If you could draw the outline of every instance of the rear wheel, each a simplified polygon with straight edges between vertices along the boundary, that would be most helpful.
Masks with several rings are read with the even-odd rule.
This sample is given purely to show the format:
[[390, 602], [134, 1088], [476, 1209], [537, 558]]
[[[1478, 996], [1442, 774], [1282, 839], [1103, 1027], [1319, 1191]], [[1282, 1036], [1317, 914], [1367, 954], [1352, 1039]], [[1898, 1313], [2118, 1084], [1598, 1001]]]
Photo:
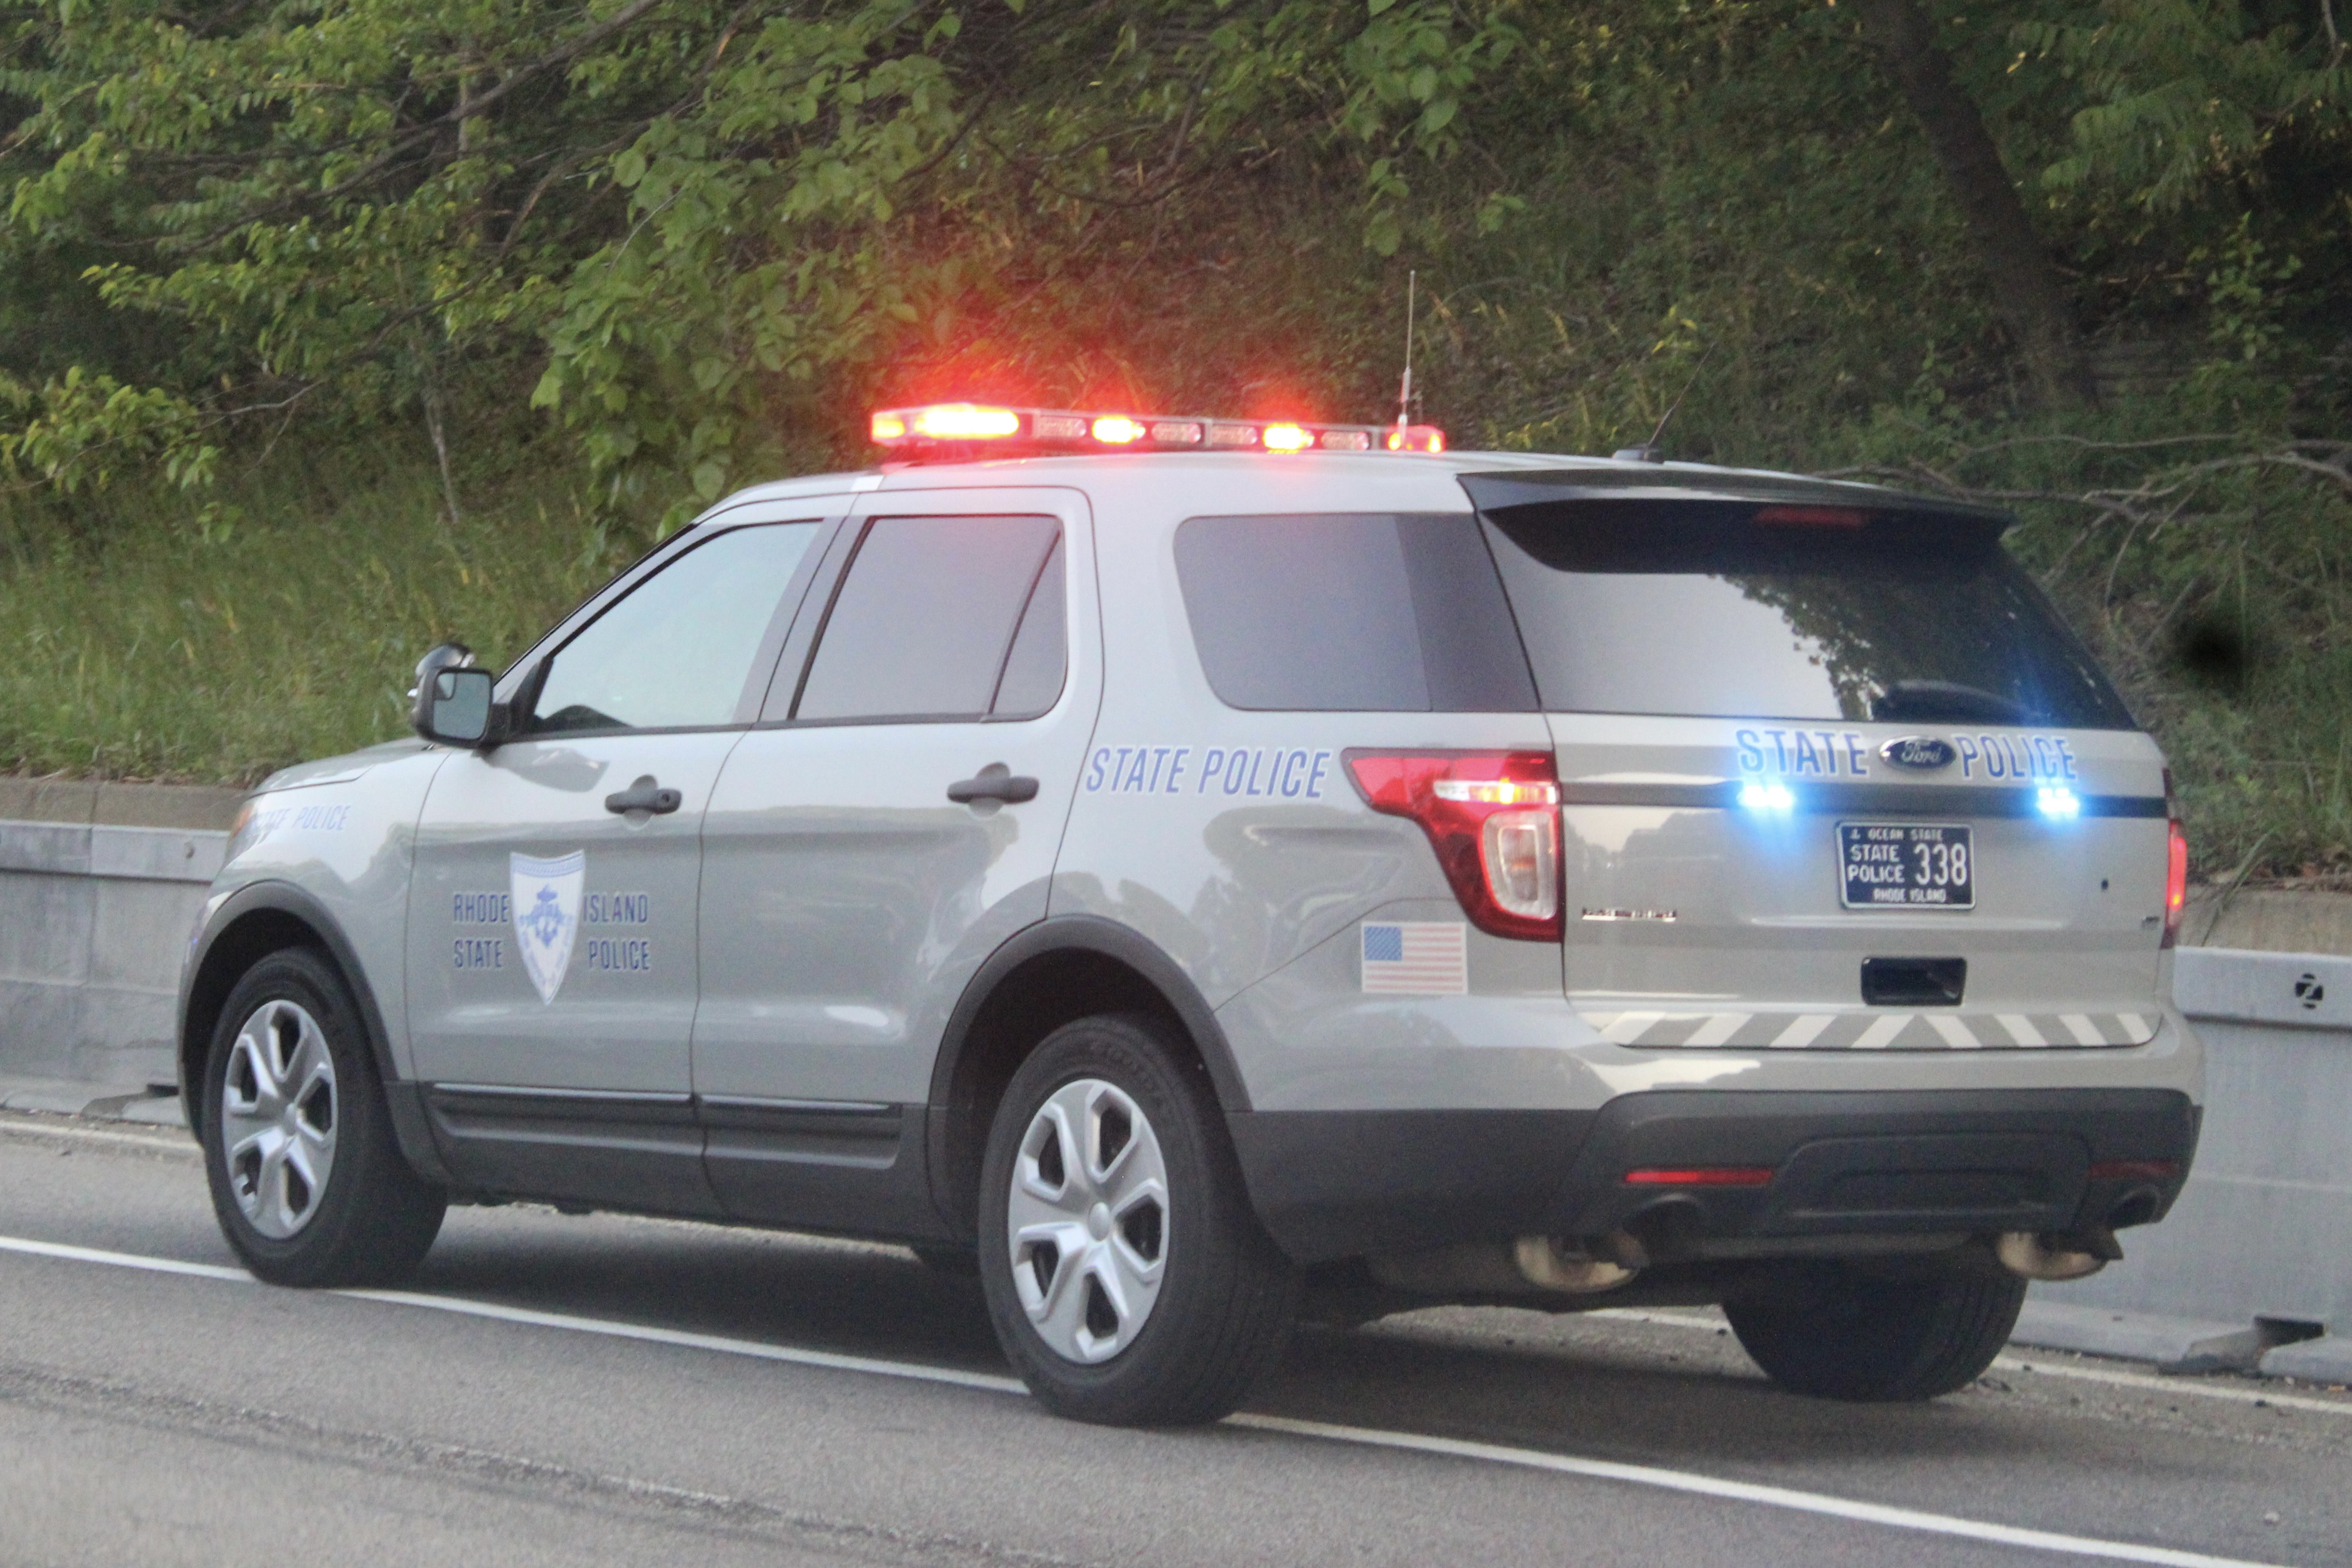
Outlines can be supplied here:
[[399, 1151], [355, 1002], [341, 976], [320, 954], [290, 948], [262, 958], [234, 987], [215, 1029], [196, 1113], [216, 1217], [230, 1245], [254, 1275], [276, 1284], [322, 1287], [391, 1283], [408, 1274], [433, 1243], [446, 1211], [446, 1195], [416, 1176]]
[[1231, 1412], [1279, 1354], [1297, 1308], [1298, 1276], [1252, 1212], [1210, 1090], [1155, 1019], [1126, 1014], [1079, 1019], [1051, 1035], [1013, 1077], [992, 1126], [982, 1176], [981, 1273], [992, 1320], [1009, 1359], [1039, 1400], [1060, 1415], [1109, 1425], [1169, 1425], [1213, 1421]]
[[1838, 1267], [1808, 1274], [1801, 1288], [1760, 1303], [1727, 1302], [1724, 1311], [1743, 1346], [1771, 1379], [1796, 1393], [1857, 1402], [1918, 1402], [1957, 1390], [1979, 1376], [2007, 1343], [2024, 1297], [2026, 1281], [2004, 1275], [1876, 1279]]

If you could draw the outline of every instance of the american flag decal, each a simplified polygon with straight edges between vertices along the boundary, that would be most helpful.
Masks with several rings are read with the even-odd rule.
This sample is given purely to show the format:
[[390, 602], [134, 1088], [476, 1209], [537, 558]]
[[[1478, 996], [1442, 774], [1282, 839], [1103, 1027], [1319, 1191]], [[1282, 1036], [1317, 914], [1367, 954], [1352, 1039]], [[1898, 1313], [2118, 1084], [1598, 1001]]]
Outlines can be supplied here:
[[1407, 923], [1364, 924], [1361, 927], [1361, 988], [1365, 993], [1409, 995], [1460, 995], [1467, 992], [1466, 927], [1459, 923], [1418, 922]]

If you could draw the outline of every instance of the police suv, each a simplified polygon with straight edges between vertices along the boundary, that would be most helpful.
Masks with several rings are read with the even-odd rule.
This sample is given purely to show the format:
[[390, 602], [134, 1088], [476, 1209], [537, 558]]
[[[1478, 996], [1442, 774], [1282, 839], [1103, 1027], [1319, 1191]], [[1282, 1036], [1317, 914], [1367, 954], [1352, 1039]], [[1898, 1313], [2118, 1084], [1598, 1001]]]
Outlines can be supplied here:
[[1106, 1423], [1197, 1422], [1234, 1407], [1302, 1312], [1347, 1322], [1445, 1301], [1539, 1307], [1718, 1302], [1756, 1362], [1792, 1390], [1860, 1401], [1927, 1398], [1966, 1384], [2006, 1340], [2028, 1280], [2074, 1278], [2120, 1256], [2115, 1232], [2161, 1218], [2184, 1181], [2200, 1126], [2200, 1048], [2168, 997], [2187, 862], [2160, 753], [2001, 543], [2003, 514], [1870, 486], [1683, 464], [1449, 451], [1434, 430], [1162, 418], [947, 404], [875, 414], [877, 469], [756, 486], [730, 497], [586, 601], [500, 676], [446, 645], [419, 666], [415, 739], [281, 771], [250, 799], [192, 942], [180, 1003], [182, 1081], [227, 1239], [262, 1279], [308, 1286], [390, 1281], [424, 1257], [450, 1203], [513, 1198], [896, 1239], [943, 1268], [973, 1259], [1006, 1355], [1052, 1409]]

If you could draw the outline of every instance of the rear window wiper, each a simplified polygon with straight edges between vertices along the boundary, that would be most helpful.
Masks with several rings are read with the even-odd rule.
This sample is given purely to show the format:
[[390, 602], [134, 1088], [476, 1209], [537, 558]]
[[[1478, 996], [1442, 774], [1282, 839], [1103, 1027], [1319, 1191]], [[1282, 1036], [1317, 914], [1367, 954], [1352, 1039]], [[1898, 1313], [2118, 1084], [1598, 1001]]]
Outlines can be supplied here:
[[1891, 683], [1885, 691], [1871, 701], [1871, 716], [1874, 721], [1902, 722], [1977, 722], [2020, 726], [2032, 721], [2029, 711], [2018, 702], [1976, 686], [1937, 680], [1904, 680]]

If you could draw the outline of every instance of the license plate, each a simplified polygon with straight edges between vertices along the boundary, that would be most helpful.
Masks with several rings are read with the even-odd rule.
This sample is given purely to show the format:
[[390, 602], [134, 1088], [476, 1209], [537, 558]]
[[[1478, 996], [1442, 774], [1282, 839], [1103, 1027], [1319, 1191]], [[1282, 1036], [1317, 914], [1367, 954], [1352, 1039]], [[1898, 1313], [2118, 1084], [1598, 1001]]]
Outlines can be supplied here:
[[1911, 908], [1969, 909], [1973, 907], [1973, 863], [1971, 831], [1968, 826], [1871, 822], [1838, 823], [1842, 904], [1847, 908]]

